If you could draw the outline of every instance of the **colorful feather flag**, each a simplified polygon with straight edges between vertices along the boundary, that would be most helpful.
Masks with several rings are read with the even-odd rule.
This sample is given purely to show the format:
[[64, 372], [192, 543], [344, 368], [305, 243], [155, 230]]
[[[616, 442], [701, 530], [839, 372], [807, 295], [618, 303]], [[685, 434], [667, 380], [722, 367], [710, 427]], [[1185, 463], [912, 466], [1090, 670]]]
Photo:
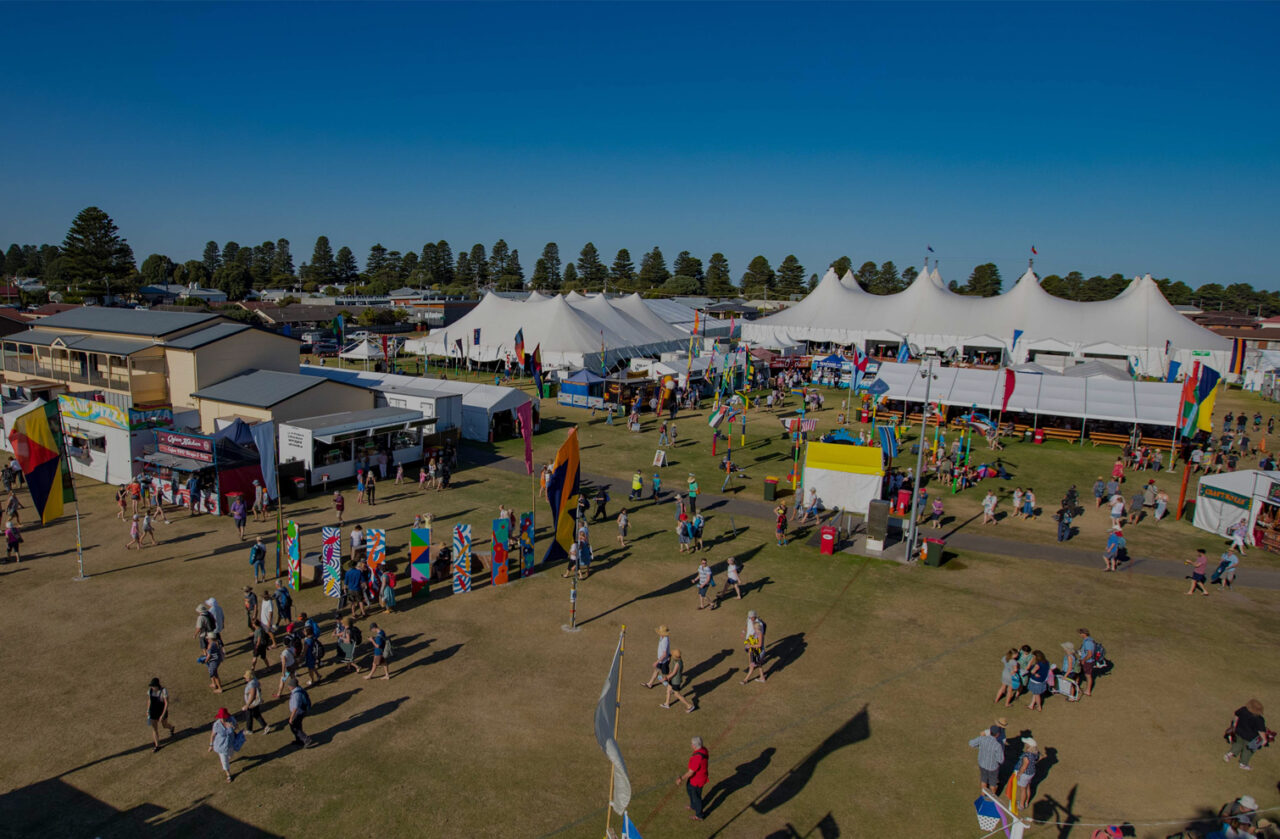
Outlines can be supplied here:
[[877, 428], [881, 442], [881, 447], [890, 460], [895, 459], [898, 455], [898, 442], [894, 428], [887, 425], [881, 425]]
[[1196, 398], [1196, 390], [1201, 362], [1196, 361], [1184, 380], [1181, 393], [1178, 426], [1183, 437], [1191, 437], [1195, 430], [1198, 405]]
[[1246, 340], [1241, 338], [1232, 339], [1232, 352], [1228, 372], [1232, 374], [1239, 375], [1243, 374], [1246, 351]]
[[522, 327], [516, 332], [514, 343], [518, 361], [521, 369], [524, 369], [526, 362], [525, 346]]
[[473, 345], [480, 346], [481, 328], [473, 328]]
[[517, 416], [524, 445], [524, 457], [528, 475], [534, 474], [532, 439], [533, 431], [532, 408], [532, 401], [523, 404], [517, 408]]
[[68, 473], [56, 402], [50, 401], [14, 419], [9, 439], [30, 490], [33, 502], [42, 522], [48, 524], [62, 514], [64, 502], [74, 500]]
[[568, 551], [575, 538], [575, 516], [580, 493], [580, 473], [579, 444], [576, 427], [570, 429], [567, 439], [558, 450], [547, 485], [553, 523], [552, 537], [542, 563], [568, 558]]
[[532, 354], [531, 359], [531, 373], [534, 381], [535, 391], [535, 395], [540, 398], [543, 394], [542, 377], [542, 365], [540, 353], [540, 344], [538, 344]]
[[1014, 392], [1016, 384], [1016, 372], [1012, 369], [1006, 368], [1005, 373], [1004, 389], [1001, 410], [1002, 412], [1007, 410], [1010, 399]]
[[1206, 366], [1202, 370], [1196, 389], [1196, 395], [1198, 404], [1197, 417], [1197, 429], [1208, 432], [1212, 430], [1212, 420], [1218, 387], [1222, 379], [1218, 372]]

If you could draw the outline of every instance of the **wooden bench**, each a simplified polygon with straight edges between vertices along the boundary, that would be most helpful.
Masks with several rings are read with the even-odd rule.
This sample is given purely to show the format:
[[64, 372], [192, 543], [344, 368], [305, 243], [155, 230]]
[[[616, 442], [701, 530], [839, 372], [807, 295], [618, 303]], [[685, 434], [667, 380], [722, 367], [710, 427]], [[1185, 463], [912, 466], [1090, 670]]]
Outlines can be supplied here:
[[1095, 448], [1099, 445], [1111, 445], [1123, 447], [1130, 442], [1130, 436], [1126, 434], [1122, 434], [1106, 432], [1088, 432], [1088, 438]]
[[1079, 430], [1054, 428], [1040, 428], [1039, 431], [1043, 432], [1044, 438], [1049, 439], [1060, 440], [1068, 442], [1077, 442], [1080, 438], [1080, 434]]

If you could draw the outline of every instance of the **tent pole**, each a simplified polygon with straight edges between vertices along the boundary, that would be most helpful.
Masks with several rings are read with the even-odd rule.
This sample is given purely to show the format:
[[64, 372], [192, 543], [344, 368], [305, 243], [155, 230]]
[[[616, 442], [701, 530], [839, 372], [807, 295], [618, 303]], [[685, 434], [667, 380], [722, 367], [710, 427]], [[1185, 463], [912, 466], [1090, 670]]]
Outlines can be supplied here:
[[78, 494], [75, 488], [74, 473], [69, 459], [66, 455], [66, 431], [60, 405], [55, 403], [59, 423], [59, 427], [62, 437], [62, 456], [66, 465], [67, 473], [71, 486], [75, 510], [76, 528], [76, 547], [78, 566], [78, 574], [72, 581], [83, 581], [89, 578], [84, 572], [80, 513], [78, 503]]

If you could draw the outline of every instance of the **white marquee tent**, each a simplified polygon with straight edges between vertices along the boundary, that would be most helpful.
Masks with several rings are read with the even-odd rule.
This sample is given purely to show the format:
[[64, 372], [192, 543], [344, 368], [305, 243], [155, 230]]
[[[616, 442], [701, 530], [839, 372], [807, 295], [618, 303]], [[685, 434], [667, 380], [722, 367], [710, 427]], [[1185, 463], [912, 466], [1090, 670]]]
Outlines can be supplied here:
[[[1181, 385], [1169, 383], [1116, 380], [1108, 376], [1079, 377], [1023, 372], [1015, 372], [1015, 383], [1008, 407], [1009, 412], [1022, 411], [1037, 414], [1163, 426], [1175, 426], [1180, 405]], [[972, 407], [991, 412], [999, 411], [1004, 399], [1005, 371], [935, 366], [936, 379], [929, 383], [929, 401], [951, 406]], [[888, 399], [919, 403], [925, 402], [926, 381], [920, 376], [921, 365], [882, 362], [876, 378], [890, 387], [885, 395]]]
[[[405, 350], [414, 354], [468, 358], [482, 362], [500, 360], [514, 353], [515, 334], [522, 329], [527, 353], [540, 345], [542, 362], [547, 366], [601, 370], [602, 354], [605, 367], [612, 368], [635, 356], [652, 356], [686, 347], [690, 336], [654, 313], [638, 295], [613, 300], [602, 295], [584, 296], [576, 292], [548, 297], [535, 291], [523, 300], [508, 300], [489, 293], [474, 310], [449, 327], [433, 331], [429, 336], [406, 342]], [[480, 342], [474, 342], [475, 331], [480, 330]], [[460, 354], [456, 341], [462, 341], [463, 348]]]
[[1225, 536], [1228, 529], [1243, 521], [1247, 523], [1246, 542], [1252, 546], [1254, 525], [1264, 503], [1280, 507], [1280, 471], [1242, 470], [1200, 477], [1197, 488], [1193, 523], [1197, 528]]
[[[1044, 291], [1031, 268], [1007, 292], [990, 298], [963, 296], [947, 289], [936, 270], [922, 273], [904, 291], [891, 295], [874, 295], [862, 290], [848, 273], [842, 280], [830, 269], [815, 290], [792, 307], [743, 325], [743, 340], [752, 345], [776, 347], [802, 341], [860, 346], [869, 341], [906, 341], [922, 350], [973, 347], [1004, 350], [1010, 364], [1064, 355], [1076, 359], [1109, 359], [1135, 365], [1141, 375], [1160, 377], [1166, 374], [1169, 361], [1179, 361], [1186, 370], [1193, 361], [1201, 361], [1225, 374], [1230, 357], [1230, 341], [1186, 319], [1169, 304], [1150, 275], [1134, 279], [1122, 293], [1110, 301], [1082, 302], [1063, 300]], [[1013, 331], [1022, 333], [1014, 346]]]

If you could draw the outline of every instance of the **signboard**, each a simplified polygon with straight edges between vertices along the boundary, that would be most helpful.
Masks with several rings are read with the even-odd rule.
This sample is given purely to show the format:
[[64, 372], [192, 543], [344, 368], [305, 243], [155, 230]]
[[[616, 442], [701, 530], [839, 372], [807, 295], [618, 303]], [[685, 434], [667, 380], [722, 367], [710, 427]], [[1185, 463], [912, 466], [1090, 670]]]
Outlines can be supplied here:
[[1198, 487], [1198, 495], [1205, 498], [1218, 501], [1243, 509], [1248, 510], [1251, 506], [1251, 498], [1220, 488], [1207, 485], [1202, 481]]
[[1270, 483], [1267, 498], [1268, 502], [1274, 505], [1280, 505], [1280, 482], [1273, 482]]
[[873, 396], [879, 396], [886, 393], [890, 390], [890, 386], [883, 380], [877, 379], [867, 388], [867, 392]]
[[64, 417], [93, 423], [121, 430], [128, 430], [130, 426], [129, 418], [124, 410], [110, 404], [64, 395], [58, 395], [59, 409]]
[[213, 463], [213, 438], [196, 435], [165, 431], [156, 431], [157, 446], [159, 451], [177, 456], [208, 463]]
[[666, 458], [666, 454], [664, 449], [657, 449], [652, 464], [655, 467], [664, 467], [667, 465]]

